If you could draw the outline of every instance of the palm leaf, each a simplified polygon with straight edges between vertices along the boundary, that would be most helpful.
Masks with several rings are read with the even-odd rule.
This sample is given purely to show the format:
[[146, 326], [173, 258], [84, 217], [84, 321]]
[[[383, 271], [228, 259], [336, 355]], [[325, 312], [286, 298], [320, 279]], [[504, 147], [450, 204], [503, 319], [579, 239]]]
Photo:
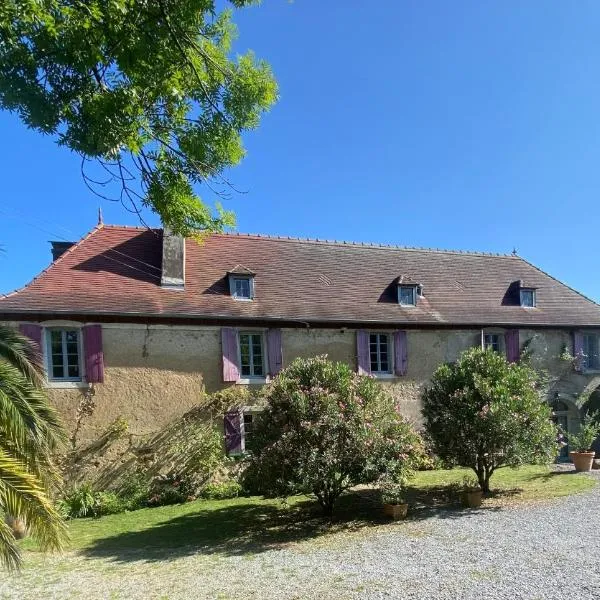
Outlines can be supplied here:
[[26, 377], [39, 386], [43, 383], [44, 377], [41, 354], [41, 350], [33, 341], [19, 333], [16, 329], [4, 325], [0, 325], [0, 361], [4, 361], [16, 367]]

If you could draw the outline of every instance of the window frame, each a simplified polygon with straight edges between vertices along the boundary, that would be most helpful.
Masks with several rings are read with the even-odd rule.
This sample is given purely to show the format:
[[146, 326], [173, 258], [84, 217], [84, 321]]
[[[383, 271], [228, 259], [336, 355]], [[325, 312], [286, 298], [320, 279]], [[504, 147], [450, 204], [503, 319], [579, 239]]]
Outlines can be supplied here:
[[[249, 275], [240, 275], [230, 274], [229, 277], [230, 290], [230, 294], [233, 299], [237, 301], [252, 301], [254, 298], [254, 277]], [[249, 297], [237, 295], [236, 283], [238, 281], [247, 281], [249, 289]]]
[[[490, 346], [494, 352], [500, 353], [502, 352], [501, 339], [501, 335], [497, 332], [485, 332], [484, 330], [482, 339], [483, 345], [483, 349], [486, 350]], [[488, 337], [492, 338], [496, 338], [496, 349], [493, 343], [488, 347], [487, 340]]]
[[[536, 292], [536, 288], [520, 288], [519, 293], [520, 291], [520, 306], [526, 308], [536, 308], [537, 303]], [[524, 304], [524, 293], [530, 293], [532, 300], [532, 305]]]
[[[240, 330], [237, 334], [238, 363], [239, 367], [239, 379], [238, 383], [253, 382], [267, 382], [268, 366], [267, 361], [268, 359], [266, 350], [267, 348], [265, 336], [265, 332], [262, 330]], [[244, 335], [255, 336], [259, 336], [261, 343], [262, 361], [263, 373], [260, 375], [245, 375], [242, 371], [242, 348], [241, 337]], [[250, 342], [250, 361], [251, 373], [254, 369], [252, 342]]]
[[[83, 353], [83, 339], [81, 327], [65, 325], [54, 325], [50, 326], [44, 326], [43, 330], [44, 338], [44, 350], [45, 356], [44, 365], [46, 369], [46, 377], [49, 384], [83, 384], [85, 380]], [[77, 334], [77, 349], [79, 377], [55, 377], [53, 373], [52, 344], [52, 331], [61, 331], [61, 339], [63, 362], [67, 355], [65, 348], [66, 344], [65, 333], [69, 331], [75, 331]], [[63, 374], [65, 371], [65, 364], [68, 371], [68, 360], [63, 365]]]
[[[392, 336], [389, 332], [383, 331], [368, 331], [369, 355], [369, 365], [371, 374], [377, 377], [381, 377], [392, 376], [394, 373], [394, 361]], [[371, 356], [371, 336], [377, 336], [377, 366], [381, 368], [381, 353], [380, 342], [382, 337], [386, 337], [387, 347], [387, 354], [388, 370], [373, 370]]]
[[[600, 371], [600, 333], [595, 332], [591, 331], [582, 331], [583, 339], [583, 354], [584, 352], [583, 370], [586, 372], [593, 372]], [[595, 358], [595, 364], [591, 365], [589, 361], [590, 355], [586, 352], [588, 349], [588, 345], [586, 339], [591, 337], [595, 338], [596, 349]]]
[[[397, 290], [398, 298], [398, 304], [401, 306], [413, 307], [417, 305], [417, 286], [408, 284], [398, 284], [398, 292]], [[412, 297], [413, 303], [406, 303], [402, 301], [402, 290], [408, 290], [409, 288], [412, 292]]]

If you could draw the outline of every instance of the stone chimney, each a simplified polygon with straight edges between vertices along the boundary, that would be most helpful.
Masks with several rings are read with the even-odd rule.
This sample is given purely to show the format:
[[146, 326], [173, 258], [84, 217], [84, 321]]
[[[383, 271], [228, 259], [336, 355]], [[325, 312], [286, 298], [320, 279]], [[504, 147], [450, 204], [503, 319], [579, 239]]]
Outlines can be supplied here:
[[52, 260], [55, 261], [70, 248], [74, 245], [74, 242], [58, 241], [50, 241], [51, 246]]
[[161, 287], [177, 290], [184, 290], [185, 284], [185, 240], [182, 236], [173, 234], [167, 227], [163, 227]]

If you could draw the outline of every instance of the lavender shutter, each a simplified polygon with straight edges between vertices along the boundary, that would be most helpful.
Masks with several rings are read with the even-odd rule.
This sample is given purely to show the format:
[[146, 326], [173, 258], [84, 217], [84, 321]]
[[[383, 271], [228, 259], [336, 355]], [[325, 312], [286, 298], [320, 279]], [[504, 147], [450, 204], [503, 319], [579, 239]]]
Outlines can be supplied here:
[[41, 353], [42, 339], [42, 327], [37, 324], [28, 323], [24, 323], [19, 325], [19, 330], [21, 334], [29, 338], [37, 345], [38, 349]]
[[519, 329], [512, 329], [505, 332], [505, 345], [506, 355], [507, 361], [513, 363], [518, 361], [520, 356], [520, 352]]
[[358, 330], [356, 335], [357, 345], [357, 354], [358, 370], [359, 374], [371, 374], [370, 362], [369, 339], [369, 334], [363, 330]]
[[401, 376], [406, 375], [408, 362], [408, 357], [407, 336], [406, 331], [396, 331], [394, 334], [394, 371], [396, 375]]
[[238, 354], [237, 347], [237, 331], [233, 328], [222, 328], [221, 332], [222, 342], [223, 377], [224, 382], [235, 382], [239, 380]]
[[583, 333], [579, 331], [573, 331], [573, 355], [577, 360], [574, 361], [575, 369], [577, 371], [583, 371], [584, 367], [583, 355], [584, 353], [584, 340]]
[[282, 335], [280, 329], [269, 329], [267, 332], [267, 348], [269, 368], [269, 372], [272, 377], [276, 375], [282, 370]]
[[224, 427], [225, 445], [227, 454], [241, 453], [241, 419], [239, 410], [226, 412], [224, 418]]
[[86, 379], [88, 383], [104, 383], [104, 362], [102, 338], [102, 330], [101, 325], [88, 325], [83, 327], [83, 343], [85, 370]]

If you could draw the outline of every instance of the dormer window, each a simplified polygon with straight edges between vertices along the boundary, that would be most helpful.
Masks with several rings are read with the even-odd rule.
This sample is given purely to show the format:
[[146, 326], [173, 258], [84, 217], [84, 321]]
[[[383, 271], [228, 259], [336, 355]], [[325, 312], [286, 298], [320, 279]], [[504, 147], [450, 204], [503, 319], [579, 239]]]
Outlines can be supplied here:
[[417, 298], [417, 285], [398, 285], [398, 303], [403, 306], [416, 306]]
[[520, 306], [525, 307], [531, 308], [536, 306], [536, 290], [533, 288], [520, 288]]
[[248, 269], [240, 265], [239, 264], [236, 268], [228, 272], [230, 291], [231, 296], [236, 300], [254, 300], [254, 273]]

